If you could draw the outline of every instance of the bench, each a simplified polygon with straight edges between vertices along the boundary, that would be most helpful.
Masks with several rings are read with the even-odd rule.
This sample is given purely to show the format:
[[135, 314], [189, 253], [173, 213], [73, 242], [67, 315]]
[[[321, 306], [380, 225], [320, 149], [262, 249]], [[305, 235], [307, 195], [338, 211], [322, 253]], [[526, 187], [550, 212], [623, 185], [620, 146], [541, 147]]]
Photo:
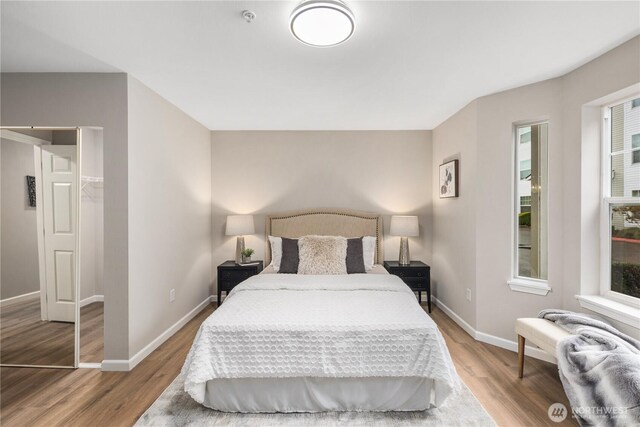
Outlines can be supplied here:
[[518, 342], [519, 378], [523, 378], [525, 347], [525, 341], [528, 340], [543, 350], [549, 353], [555, 358], [556, 356], [556, 345], [562, 339], [571, 334], [549, 320], [538, 318], [520, 318], [516, 320], [516, 326], [515, 330], [518, 335]]

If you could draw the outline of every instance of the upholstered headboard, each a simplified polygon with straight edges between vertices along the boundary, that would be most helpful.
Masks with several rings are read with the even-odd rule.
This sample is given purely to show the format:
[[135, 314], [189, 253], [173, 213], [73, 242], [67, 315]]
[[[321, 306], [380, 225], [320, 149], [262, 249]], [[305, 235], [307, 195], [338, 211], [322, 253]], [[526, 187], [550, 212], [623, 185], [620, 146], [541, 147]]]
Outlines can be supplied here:
[[329, 235], [349, 237], [374, 236], [378, 239], [374, 263], [380, 263], [384, 260], [383, 249], [383, 227], [382, 216], [378, 214], [344, 209], [311, 209], [307, 210], [294, 211], [270, 215], [266, 216], [265, 237], [266, 244], [265, 257], [265, 266], [271, 262], [271, 251], [268, 236], [297, 238], [307, 235]]

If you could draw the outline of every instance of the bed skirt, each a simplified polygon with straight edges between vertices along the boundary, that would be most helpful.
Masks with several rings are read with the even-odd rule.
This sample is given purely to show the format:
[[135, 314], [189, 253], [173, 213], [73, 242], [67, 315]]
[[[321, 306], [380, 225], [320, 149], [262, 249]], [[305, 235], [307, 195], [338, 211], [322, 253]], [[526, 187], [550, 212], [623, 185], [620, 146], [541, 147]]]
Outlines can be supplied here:
[[323, 378], [315, 377], [304, 378], [250, 378], [214, 379], [207, 382], [204, 405], [212, 409], [228, 412], [256, 413], [265, 412], [314, 412], [337, 411], [416, 411], [428, 409], [432, 402], [433, 379], [410, 377]]

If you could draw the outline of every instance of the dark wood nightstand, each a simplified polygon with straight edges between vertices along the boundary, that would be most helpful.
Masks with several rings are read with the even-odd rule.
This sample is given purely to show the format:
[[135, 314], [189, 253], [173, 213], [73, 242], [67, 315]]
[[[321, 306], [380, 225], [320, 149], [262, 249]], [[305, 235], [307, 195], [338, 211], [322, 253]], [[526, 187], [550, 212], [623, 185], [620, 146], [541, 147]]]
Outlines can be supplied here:
[[391, 274], [393, 274], [401, 278], [413, 291], [418, 293], [418, 301], [421, 302], [421, 294], [423, 291], [427, 293], [428, 310], [431, 314], [431, 297], [430, 274], [430, 266], [420, 261], [411, 261], [410, 265], [407, 266], [401, 265], [396, 261], [384, 261], [384, 268]]
[[230, 260], [225, 262], [217, 267], [218, 276], [218, 281], [217, 302], [220, 307], [223, 290], [227, 294], [237, 285], [248, 278], [261, 272], [263, 268], [263, 261], [255, 261], [248, 265], [236, 264], [235, 261]]

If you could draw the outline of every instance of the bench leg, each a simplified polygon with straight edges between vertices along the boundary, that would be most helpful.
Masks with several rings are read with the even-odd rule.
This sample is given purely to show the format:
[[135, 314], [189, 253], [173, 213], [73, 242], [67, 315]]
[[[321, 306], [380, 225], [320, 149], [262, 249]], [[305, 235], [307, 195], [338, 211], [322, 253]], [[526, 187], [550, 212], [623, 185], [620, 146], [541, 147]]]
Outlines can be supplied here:
[[518, 359], [519, 369], [518, 376], [521, 380], [523, 377], [524, 364], [525, 348], [525, 337], [518, 335]]

